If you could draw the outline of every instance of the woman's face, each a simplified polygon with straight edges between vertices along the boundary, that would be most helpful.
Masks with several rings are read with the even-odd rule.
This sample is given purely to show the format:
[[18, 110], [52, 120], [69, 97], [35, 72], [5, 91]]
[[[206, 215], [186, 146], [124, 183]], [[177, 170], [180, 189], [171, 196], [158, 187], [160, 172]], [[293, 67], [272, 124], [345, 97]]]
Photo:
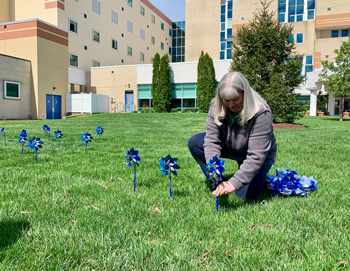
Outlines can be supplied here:
[[222, 99], [223, 104], [228, 108], [230, 109], [230, 111], [235, 113], [239, 111], [242, 108], [244, 99], [244, 95], [240, 93], [239, 92], [239, 97], [238, 97], [234, 99], [228, 100]]

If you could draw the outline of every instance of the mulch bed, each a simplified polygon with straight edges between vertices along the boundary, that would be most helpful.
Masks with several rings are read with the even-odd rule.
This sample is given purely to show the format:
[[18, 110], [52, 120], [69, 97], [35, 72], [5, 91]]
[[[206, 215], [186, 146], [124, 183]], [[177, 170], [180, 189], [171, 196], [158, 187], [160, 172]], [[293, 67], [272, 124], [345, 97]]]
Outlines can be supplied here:
[[281, 130], [288, 129], [307, 129], [307, 128], [303, 126], [298, 124], [288, 123], [273, 123], [273, 129], [283, 129]]

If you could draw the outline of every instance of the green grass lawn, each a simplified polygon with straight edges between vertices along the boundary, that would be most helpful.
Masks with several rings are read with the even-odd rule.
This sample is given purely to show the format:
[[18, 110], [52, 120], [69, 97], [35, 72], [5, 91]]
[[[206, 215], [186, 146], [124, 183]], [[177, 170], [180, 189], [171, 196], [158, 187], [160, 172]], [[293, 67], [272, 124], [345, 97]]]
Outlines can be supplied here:
[[[0, 121], [0, 128], [5, 127], [7, 142], [0, 136], [0, 270], [224, 270], [348, 270], [350, 266], [350, 240], [349, 236], [350, 218], [350, 180], [349, 176], [350, 142], [350, 120], [339, 122], [338, 118], [305, 117], [297, 122], [309, 129], [275, 131], [278, 144], [277, 160], [270, 173], [274, 173], [277, 168], [288, 168], [296, 171], [301, 175], [313, 176], [318, 182], [318, 189], [302, 197], [272, 197], [267, 190], [255, 201], [244, 201], [232, 195], [220, 198], [219, 213], [215, 207], [215, 197], [211, 195], [207, 181], [188, 151], [187, 141], [193, 134], [205, 131], [206, 114], [101, 114], [72, 117], [65, 120], [11, 121]], [[172, 177], [173, 199], [169, 202], [169, 178], [161, 175], [159, 167], [160, 158], [169, 155], [178, 158], [178, 178]], [[35, 152], [26, 147], [23, 156], [17, 138], [22, 129], [27, 129], [28, 138], [40, 137], [44, 143], [43, 148], [38, 150], [38, 163], [35, 162]], [[126, 152], [133, 147], [138, 151], [142, 160], [137, 170], [136, 193], [133, 192], [133, 169], [124, 164]], [[91, 132], [94, 137], [85, 153], [81, 138], [82, 132]], [[237, 169], [236, 162], [225, 160], [226, 177], [230, 177]], [[60, 149], [52, 134], [58, 128], [63, 134]], [[42, 127], [46, 123], [51, 129], [51, 142], [45, 137]], [[105, 130], [100, 142], [95, 131], [96, 126], [102, 126]]]

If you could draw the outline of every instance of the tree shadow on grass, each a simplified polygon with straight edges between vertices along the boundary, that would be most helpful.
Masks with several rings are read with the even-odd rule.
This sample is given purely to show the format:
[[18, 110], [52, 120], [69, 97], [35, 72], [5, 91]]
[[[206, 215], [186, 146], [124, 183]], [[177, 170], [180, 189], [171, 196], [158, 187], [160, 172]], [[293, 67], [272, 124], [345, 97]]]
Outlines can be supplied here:
[[181, 197], [182, 196], [188, 196], [189, 194], [189, 193], [183, 190], [173, 190], [172, 193], [172, 195]]
[[0, 251], [5, 249], [17, 242], [20, 237], [21, 237], [23, 232], [27, 231], [30, 227], [30, 223], [26, 220], [15, 220], [10, 219], [6, 220], [0, 221]]
[[[321, 120], [326, 121], [335, 121], [339, 122], [340, 117], [323, 117], [323, 119]], [[350, 122], [350, 118], [344, 117], [343, 118], [343, 122]]]

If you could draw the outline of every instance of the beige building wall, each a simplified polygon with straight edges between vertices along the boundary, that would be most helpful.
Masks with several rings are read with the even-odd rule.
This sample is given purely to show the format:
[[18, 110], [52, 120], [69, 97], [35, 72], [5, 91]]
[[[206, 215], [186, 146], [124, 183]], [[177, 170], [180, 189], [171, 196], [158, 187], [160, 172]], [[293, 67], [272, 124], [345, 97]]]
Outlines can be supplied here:
[[[137, 82], [137, 66], [119, 66], [117, 67], [100, 67], [91, 69], [91, 92], [100, 94], [109, 95], [111, 100], [110, 112], [115, 112], [116, 106], [120, 106], [119, 102], [125, 104], [125, 91], [133, 91], [134, 96], [135, 110], [137, 110], [138, 93]], [[115, 100], [115, 103], [112, 102]]]
[[5, 24], [0, 24], [0, 53], [19, 58], [27, 59], [31, 61], [34, 94], [32, 97], [32, 112], [31, 114], [34, 119], [46, 119], [46, 94], [61, 95], [61, 107], [62, 117], [65, 116], [65, 93], [67, 92], [68, 78], [68, 34], [64, 31], [37, 20]]
[[[134, 0], [131, 8], [126, 0], [111, 0], [97, 1], [94, 3], [99, 3], [99, 14], [92, 10], [92, 0], [86, 1], [61, 0], [57, 1], [49, 0], [12, 0], [13, 4], [5, 6], [6, 10], [11, 9], [5, 13], [11, 15], [9, 20], [16, 21], [37, 18], [59, 27], [69, 32], [69, 54], [70, 53], [78, 56], [78, 69], [89, 71], [93, 65], [93, 61], [99, 62], [101, 66], [129, 64], [149, 63], [157, 51], [161, 56], [169, 52], [172, 40], [168, 30], [172, 28], [172, 22], [147, 0]], [[69, 31], [69, 19], [74, 20], [78, 25], [78, 32], [76, 33]], [[99, 32], [100, 36], [100, 42], [93, 41], [93, 30]], [[112, 11], [116, 12], [118, 19], [118, 24], [112, 22]], [[9, 15], [0, 15], [0, 22], [6, 22]], [[112, 39], [116, 40], [118, 44], [117, 50], [112, 48]], [[132, 32], [128, 31], [128, 20], [132, 25]], [[128, 56], [128, 45], [132, 50], [132, 56]], [[144, 40], [141, 36], [140, 29], [144, 30]], [[155, 39], [155, 44], [150, 43], [152, 35]], [[144, 15], [141, 14], [141, 5], [144, 9]], [[155, 19], [155, 23], [152, 22], [152, 15]], [[0, 0], [3, 3], [9, 0]], [[161, 42], [164, 46], [164, 49], [161, 48]], [[163, 23], [164, 30], [160, 28]], [[143, 55], [143, 61], [141, 58], [141, 52]]]
[[[31, 119], [31, 101], [33, 94], [33, 85], [31, 67], [31, 62], [23, 59], [11, 57], [4, 55], [0, 54], [0, 119]], [[4, 81], [8, 81], [15, 82], [20, 84], [19, 99], [5, 98], [4, 91]]]
[[0, 0], [0, 23], [10, 21], [10, 0]]
[[198, 61], [202, 51], [209, 54], [214, 61], [220, 59], [220, 22], [221, 0], [204, 0], [200, 1], [196, 0], [186, 0], [186, 20], [185, 53], [185, 62]]

